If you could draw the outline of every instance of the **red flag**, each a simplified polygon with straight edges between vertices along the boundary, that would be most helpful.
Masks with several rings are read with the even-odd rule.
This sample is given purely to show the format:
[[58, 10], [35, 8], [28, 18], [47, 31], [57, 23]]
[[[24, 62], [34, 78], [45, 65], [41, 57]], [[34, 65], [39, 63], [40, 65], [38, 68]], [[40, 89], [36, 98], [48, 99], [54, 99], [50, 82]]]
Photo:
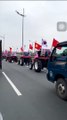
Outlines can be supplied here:
[[38, 50], [40, 50], [42, 46], [38, 43], [35, 42], [35, 48]]
[[20, 50], [23, 51], [23, 47], [21, 47]]
[[[55, 39], [53, 39], [53, 41], [52, 46], [55, 47], [56, 47], [59, 42]], [[58, 49], [61, 49], [61, 47], [58, 47]]]
[[10, 52], [12, 52], [12, 48], [10, 46]]
[[53, 39], [53, 41], [52, 46], [55, 47], [56, 47], [59, 42], [55, 39]]
[[33, 50], [33, 48], [32, 44], [29, 44], [29, 49]]

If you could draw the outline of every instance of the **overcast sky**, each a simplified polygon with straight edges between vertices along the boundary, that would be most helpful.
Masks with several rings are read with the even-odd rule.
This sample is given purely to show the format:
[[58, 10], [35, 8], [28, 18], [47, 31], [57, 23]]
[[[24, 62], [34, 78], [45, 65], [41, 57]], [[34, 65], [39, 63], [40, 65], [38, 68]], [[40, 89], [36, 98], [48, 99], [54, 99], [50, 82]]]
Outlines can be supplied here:
[[[0, 1], [0, 36], [3, 36], [5, 35], [4, 45], [4, 49], [9, 49], [9, 47], [11, 47], [15, 50], [20, 48], [22, 44], [22, 17], [18, 15], [15, 11], [16, 10], [17, 10], [21, 13], [23, 13], [23, 8], [25, 9], [25, 13], [26, 17], [24, 19], [24, 45], [26, 45], [26, 49], [28, 49], [28, 47], [29, 41], [33, 42], [38, 41], [36, 42], [41, 43], [41, 40], [42, 38], [46, 40], [49, 48], [51, 47], [52, 42], [53, 38], [55, 38], [60, 41], [66, 41], [67, 39], [67, 31], [63, 32], [58, 32], [57, 29], [57, 22], [59, 21], [63, 21], [67, 22], [67, 1]], [[3, 42], [3, 38], [1, 37], [0, 38]]]

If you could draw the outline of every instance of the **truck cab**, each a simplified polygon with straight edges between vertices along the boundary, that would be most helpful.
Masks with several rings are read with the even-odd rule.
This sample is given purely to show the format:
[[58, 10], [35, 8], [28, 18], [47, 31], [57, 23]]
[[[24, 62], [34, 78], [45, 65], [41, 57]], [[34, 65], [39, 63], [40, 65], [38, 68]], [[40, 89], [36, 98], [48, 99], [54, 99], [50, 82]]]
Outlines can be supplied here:
[[67, 41], [63, 42], [62, 42], [58, 44], [57, 45], [52, 51], [50, 58], [48, 62], [47, 70], [48, 69], [47, 77], [49, 81], [54, 83], [55, 81], [56, 83], [56, 92], [59, 97], [65, 100], [67, 99]]

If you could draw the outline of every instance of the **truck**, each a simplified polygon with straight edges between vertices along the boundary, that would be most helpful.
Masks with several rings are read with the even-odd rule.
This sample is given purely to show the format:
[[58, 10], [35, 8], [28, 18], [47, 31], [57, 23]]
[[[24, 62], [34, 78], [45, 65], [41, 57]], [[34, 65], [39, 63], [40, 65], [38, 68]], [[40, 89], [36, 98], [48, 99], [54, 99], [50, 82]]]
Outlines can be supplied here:
[[29, 64], [31, 60], [31, 54], [28, 52], [24, 51], [19, 57], [18, 55], [18, 64], [22, 66], [25, 65], [23, 64], [29, 65]]
[[7, 61], [11, 63], [13, 62], [17, 62], [18, 60], [16, 53], [17, 52], [11, 52], [9, 51], [6, 56], [5, 59]]
[[48, 61], [47, 68], [48, 71], [47, 76], [48, 81], [53, 82], [51, 83], [55, 83], [56, 92], [59, 97], [64, 100], [67, 100], [67, 41], [63, 41], [65, 42], [61, 42], [56, 45], [57, 46], [53, 48], [51, 55]]
[[42, 69], [47, 67], [48, 60], [51, 53], [50, 49], [44, 49], [44, 52], [41, 48], [39, 51], [37, 51], [31, 61], [30, 60], [29, 68], [31, 71], [34, 67], [34, 71], [37, 72], [41, 72], [41, 70], [44, 70]]

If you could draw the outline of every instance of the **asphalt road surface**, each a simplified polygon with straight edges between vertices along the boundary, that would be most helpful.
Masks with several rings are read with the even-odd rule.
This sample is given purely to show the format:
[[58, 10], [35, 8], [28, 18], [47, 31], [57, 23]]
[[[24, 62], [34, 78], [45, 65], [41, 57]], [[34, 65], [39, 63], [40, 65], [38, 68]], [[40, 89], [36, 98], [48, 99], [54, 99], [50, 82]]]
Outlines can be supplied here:
[[33, 72], [35, 71], [33, 70], [29, 70], [29, 68], [25, 66], [20, 66], [15, 63], [9, 63], [5, 61], [3, 61], [3, 67], [1, 71], [0, 69], [0, 113], [2, 114], [3, 118], [3, 120], [67, 120], [67, 102], [62, 100], [59, 98], [57, 96], [55, 92], [54, 84], [53, 84], [48, 81], [47, 80], [46, 76], [46, 72], [45, 70], [40, 73]]

